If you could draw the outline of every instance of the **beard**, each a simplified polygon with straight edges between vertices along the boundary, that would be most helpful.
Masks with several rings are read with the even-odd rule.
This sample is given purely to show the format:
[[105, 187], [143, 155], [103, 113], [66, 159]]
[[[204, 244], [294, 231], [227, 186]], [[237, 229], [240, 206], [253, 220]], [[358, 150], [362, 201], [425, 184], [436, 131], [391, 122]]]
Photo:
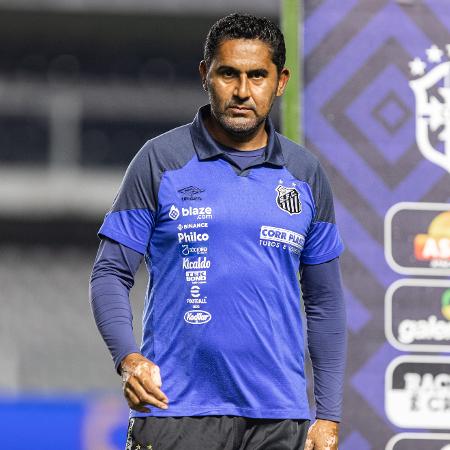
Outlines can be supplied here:
[[270, 112], [271, 107], [267, 112], [267, 113], [261, 116], [257, 114], [254, 108], [252, 108], [253, 113], [251, 118], [240, 116], [234, 116], [229, 113], [229, 107], [234, 105], [241, 106], [245, 106], [235, 101], [233, 102], [229, 102], [223, 107], [220, 106], [220, 101], [217, 100], [210, 89], [209, 91], [209, 96], [211, 107], [211, 114], [223, 130], [237, 141], [244, 140], [255, 134], [261, 125], [267, 118]]
[[252, 118], [238, 117], [234, 117], [224, 112], [215, 110], [211, 104], [211, 113], [222, 128], [230, 135], [237, 139], [244, 139], [256, 133], [262, 123], [266, 120], [267, 116], [255, 116]]

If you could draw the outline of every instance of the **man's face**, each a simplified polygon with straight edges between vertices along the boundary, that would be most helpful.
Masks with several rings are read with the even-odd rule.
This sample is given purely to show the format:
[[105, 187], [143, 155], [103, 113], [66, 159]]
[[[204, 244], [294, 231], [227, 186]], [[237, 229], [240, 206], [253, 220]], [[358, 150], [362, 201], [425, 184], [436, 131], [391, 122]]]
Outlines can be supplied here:
[[290, 73], [285, 69], [278, 75], [276, 66], [273, 62], [271, 48], [261, 40], [234, 39], [224, 41], [219, 45], [209, 68], [207, 68], [203, 60], [200, 65], [200, 72], [209, 96], [213, 116], [225, 131], [235, 137], [243, 137], [251, 135], [255, 132], [268, 115], [276, 96], [282, 95]]

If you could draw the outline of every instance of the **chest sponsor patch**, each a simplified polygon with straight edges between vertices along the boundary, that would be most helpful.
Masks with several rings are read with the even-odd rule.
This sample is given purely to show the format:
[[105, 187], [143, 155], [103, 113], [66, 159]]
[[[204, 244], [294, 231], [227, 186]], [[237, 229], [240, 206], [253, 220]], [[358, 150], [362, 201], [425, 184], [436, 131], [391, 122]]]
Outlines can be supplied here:
[[282, 247], [283, 249], [287, 249], [296, 253], [300, 253], [304, 246], [305, 241], [305, 237], [301, 234], [295, 232], [291, 230], [281, 228], [262, 225], [260, 231], [260, 244], [264, 246], [275, 247]]
[[302, 212], [302, 206], [298, 190], [294, 187], [286, 187], [279, 184], [275, 189], [277, 193], [276, 202], [277, 206], [282, 210], [286, 212], [290, 215], [299, 214]]

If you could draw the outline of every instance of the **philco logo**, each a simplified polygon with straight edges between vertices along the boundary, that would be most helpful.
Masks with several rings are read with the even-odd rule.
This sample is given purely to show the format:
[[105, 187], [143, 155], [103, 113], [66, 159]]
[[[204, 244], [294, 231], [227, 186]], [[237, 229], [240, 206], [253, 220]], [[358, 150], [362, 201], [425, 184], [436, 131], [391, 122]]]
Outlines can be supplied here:
[[442, 267], [446, 268], [450, 267], [450, 211], [444, 211], [433, 219], [429, 226], [427, 234], [417, 234], [414, 240], [414, 252], [415, 258], [419, 261], [427, 261], [430, 263], [430, 267]]
[[184, 232], [182, 233], [178, 233], [178, 239], [179, 243], [188, 242], [188, 243], [209, 241], [209, 235], [206, 233], [198, 233], [193, 231], [188, 233]]
[[200, 310], [192, 310], [187, 312], [186, 312], [184, 316], [184, 319], [187, 323], [195, 325], [200, 325], [205, 324], [210, 321], [212, 317], [210, 313], [206, 311]]
[[396, 281], [386, 292], [385, 305], [385, 327], [386, 337], [390, 344], [399, 349], [405, 351], [434, 352], [447, 352], [450, 345], [450, 281], [446, 280], [414, 279]]
[[172, 205], [169, 211], [169, 217], [173, 220], [175, 220], [179, 218], [180, 212], [178, 208], [174, 205]]
[[[432, 64], [437, 64], [426, 73], [427, 64], [419, 56], [409, 63], [411, 75], [419, 78], [412, 80], [409, 84], [415, 95], [416, 105], [416, 139], [418, 147], [423, 156], [433, 163], [450, 172], [450, 90], [447, 84], [450, 71], [450, 61], [442, 61], [445, 52], [438, 47], [434, 45], [426, 50], [428, 62]], [[450, 47], [448, 44], [446, 49], [450, 51]]]
[[302, 205], [300, 201], [299, 193], [295, 187], [286, 187], [282, 185], [278, 185], [275, 189], [277, 193], [276, 202], [277, 206], [282, 210], [286, 212], [290, 215], [299, 214], [302, 212]]

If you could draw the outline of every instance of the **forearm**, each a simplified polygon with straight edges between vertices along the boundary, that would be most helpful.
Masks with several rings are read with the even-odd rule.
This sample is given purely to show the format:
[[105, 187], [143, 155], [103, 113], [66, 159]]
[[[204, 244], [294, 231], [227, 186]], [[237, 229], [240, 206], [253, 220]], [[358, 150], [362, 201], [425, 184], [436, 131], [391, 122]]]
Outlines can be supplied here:
[[303, 266], [301, 276], [302, 291], [307, 321], [308, 346], [313, 368], [314, 380], [314, 391], [317, 409], [316, 416], [318, 418], [336, 421], [340, 421], [341, 417], [346, 353], [346, 317], [338, 259], [323, 264]]
[[121, 361], [126, 355], [139, 351], [133, 334], [132, 319], [132, 313], [129, 298], [129, 292], [134, 282], [134, 275], [139, 266], [142, 255], [115, 242], [107, 240], [102, 240], [93, 269], [90, 284], [90, 294], [91, 306], [98, 329], [110, 352], [117, 370]]

